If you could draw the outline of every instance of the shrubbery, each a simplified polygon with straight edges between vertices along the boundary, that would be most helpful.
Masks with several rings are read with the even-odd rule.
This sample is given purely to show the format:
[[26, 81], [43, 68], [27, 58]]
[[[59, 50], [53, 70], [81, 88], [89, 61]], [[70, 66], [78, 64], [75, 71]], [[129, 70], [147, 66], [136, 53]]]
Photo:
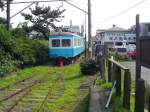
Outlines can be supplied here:
[[3, 77], [5, 74], [16, 70], [18, 68], [16, 67], [18, 64], [18, 62], [13, 60], [12, 59], [10, 55], [10, 54], [4, 52], [4, 50], [0, 49], [0, 77]]
[[131, 61], [131, 58], [127, 55], [120, 55], [116, 53], [117, 54], [111, 53], [109, 53], [109, 57], [112, 56], [113, 56], [113, 58], [117, 61]]
[[48, 42], [34, 39], [35, 40], [30, 39], [26, 37], [25, 36], [23, 31], [19, 29], [18, 29], [11, 31], [10, 32], [4, 29], [0, 29], [0, 76], [4, 76], [5, 74], [13, 71], [17, 69], [18, 67], [23, 68], [23, 67], [37, 65], [47, 62], [48, 58]]
[[92, 59], [89, 59], [80, 63], [81, 72], [86, 75], [93, 75], [97, 73], [98, 71], [98, 69], [96, 61]]

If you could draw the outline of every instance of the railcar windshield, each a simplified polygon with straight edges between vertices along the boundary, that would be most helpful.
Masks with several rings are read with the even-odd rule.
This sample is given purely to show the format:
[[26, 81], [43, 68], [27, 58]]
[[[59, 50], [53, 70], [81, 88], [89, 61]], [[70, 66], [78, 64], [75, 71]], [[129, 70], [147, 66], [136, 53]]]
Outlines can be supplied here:
[[53, 39], [52, 42], [52, 47], [60, 47], [60, 40], [58, 39]]
[[62, 47], [70, 47], [71, 45], [71, 40], [69, 39], [62, 39]]

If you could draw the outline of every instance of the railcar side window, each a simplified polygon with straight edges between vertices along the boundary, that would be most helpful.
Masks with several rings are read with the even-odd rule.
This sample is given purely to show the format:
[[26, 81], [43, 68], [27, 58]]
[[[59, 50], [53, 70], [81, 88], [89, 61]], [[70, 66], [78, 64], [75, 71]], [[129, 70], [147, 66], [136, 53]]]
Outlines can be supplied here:
[[80, 37], [78, 40], [78, 46], [81, 46], [82, 43]]
[[62, 47], [70, 47], [71, 45], [71, 40], [69, 39], [62, 39]]
[[60, 40], [58, 39], [53, 39], [52, 42], [52, 47], [60, 47]]
[[78, 43], [76, 42], [78, 41], [77, 38], [74, 38], [74, 46], [77, 46]]

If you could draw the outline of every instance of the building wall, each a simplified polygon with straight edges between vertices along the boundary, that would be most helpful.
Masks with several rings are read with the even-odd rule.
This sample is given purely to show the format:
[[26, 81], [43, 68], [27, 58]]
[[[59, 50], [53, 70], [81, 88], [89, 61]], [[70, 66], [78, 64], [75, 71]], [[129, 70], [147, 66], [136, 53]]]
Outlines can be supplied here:
[[119, 44], [123, 42], [131, 43], [135, 43], [136, 41], [136, 34], [129, 30], [120, 30], [116, 31], [115, 29], [115, 31], [105, 30], [97, 30], [96, 38], [100, 38], [97, 40], [101, 41], [102, 44], [107, 44], [109, 48], [112, 48], [115, 44]]
[[115, 43], [118, 42], [123, 42], [121, 41], [126, 40], [126, 42], [131, 43], [135, 42], [136, 38], [135, 37], [136, 35], [132, 33], [128, 32], [130, 33], [119, 32], [115, 32], [109, 33], [110, 32], [105, 32], [105, 34], [103, 38], [102, 37], [99, 38], [102, 38], [101, 41], [102, 43], [109, 42]]

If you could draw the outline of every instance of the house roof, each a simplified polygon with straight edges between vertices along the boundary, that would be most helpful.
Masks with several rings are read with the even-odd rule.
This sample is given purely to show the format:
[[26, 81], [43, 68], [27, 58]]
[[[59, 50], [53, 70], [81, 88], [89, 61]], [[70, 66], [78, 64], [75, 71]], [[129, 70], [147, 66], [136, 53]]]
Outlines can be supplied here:
[[106, 30], [109, 31], [126, 31], [128, 30], [115, 26], [117, 25], [114, 25], [110, 28]]

